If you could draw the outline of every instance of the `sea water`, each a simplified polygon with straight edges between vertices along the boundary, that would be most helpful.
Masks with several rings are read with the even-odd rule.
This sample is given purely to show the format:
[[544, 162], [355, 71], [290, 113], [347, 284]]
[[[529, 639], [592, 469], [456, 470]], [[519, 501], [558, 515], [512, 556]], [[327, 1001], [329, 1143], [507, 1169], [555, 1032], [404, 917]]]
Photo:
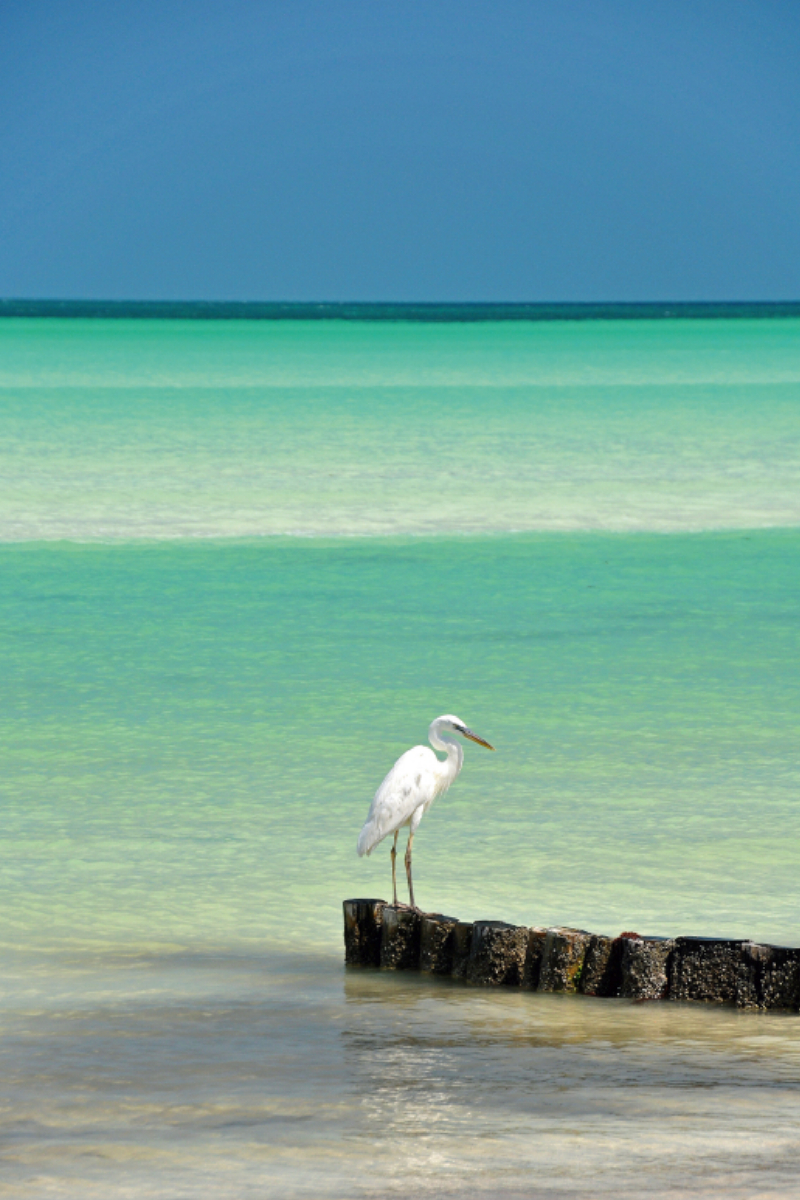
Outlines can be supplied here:
[[0, 708], [3, 893], [1, 1196], [294, 1197], [651, 1195], [794, 1196], [800, 1166], [800, 1028], [797, 1016], [491, 991], [342, 967], [341, 899], [390, 891], [387, 845], [359, 861], [354, 845], [375, 786], [436, 714], [454, 711], [498, 748], [467, 747], [464, 773], [415, 838], [415, 886], [421, 905], [461, 916], [656, 934], [719, 934], [799, 944], [800, 322], [789, 319], [444, 323], [8, 319], [0, 322]]

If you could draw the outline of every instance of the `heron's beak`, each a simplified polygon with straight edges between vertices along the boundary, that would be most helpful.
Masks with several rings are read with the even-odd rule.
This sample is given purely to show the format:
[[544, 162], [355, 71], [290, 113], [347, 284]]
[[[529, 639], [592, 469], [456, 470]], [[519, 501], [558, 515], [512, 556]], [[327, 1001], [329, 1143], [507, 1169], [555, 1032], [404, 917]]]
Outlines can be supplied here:
[[495, 749], [492, 745], [468, 729], [466, 727], [463, 731], [463, 735], [478, 744], [490, 750], [494, 751]]

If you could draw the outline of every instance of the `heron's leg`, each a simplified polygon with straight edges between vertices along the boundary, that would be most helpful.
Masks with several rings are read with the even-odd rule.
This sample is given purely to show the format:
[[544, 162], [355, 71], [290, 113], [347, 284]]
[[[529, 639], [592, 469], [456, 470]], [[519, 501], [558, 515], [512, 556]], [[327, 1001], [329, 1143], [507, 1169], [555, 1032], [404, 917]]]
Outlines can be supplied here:
[[405, 857], [405, 861], [411, 908], [416, 909], [413, 890], [411, 863], [412, 861], [412, 845], [414, 833], [410, 829]]
[[398, 906], [396, 875], [396, 863], [397, 845], [399, 830], [395, 830], [394, 840], [391, 852], [392, 879], [393, 891], [393, 902], [394, 908]]

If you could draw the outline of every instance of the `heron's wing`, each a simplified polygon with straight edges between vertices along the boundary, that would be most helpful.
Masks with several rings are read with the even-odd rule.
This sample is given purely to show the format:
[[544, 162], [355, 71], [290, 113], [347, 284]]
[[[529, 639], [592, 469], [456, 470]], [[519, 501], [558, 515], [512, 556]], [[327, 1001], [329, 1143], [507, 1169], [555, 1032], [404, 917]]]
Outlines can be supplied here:
[[404, 753], [396, 762], [377, 790], [370, 807], [367, 819], [358, 840], [358, 855], [368, 854], [385, 837], [405, 824], [420, 805], [428, 805], [436, 796], [439, 790], [439, 761], [429, 747], [417, 746]]

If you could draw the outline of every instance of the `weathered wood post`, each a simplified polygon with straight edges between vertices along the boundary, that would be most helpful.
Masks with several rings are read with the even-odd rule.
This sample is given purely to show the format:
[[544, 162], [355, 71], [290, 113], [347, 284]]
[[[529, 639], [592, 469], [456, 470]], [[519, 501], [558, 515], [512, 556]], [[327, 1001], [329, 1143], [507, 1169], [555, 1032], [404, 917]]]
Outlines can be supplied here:
[[638, 1000], [663, 1000], [669, 995], [669, 960], [676, 944], [673, 939], [653, 937], [627, 937], [620, 935], [624, 943], [621, 961], [621, 981], [620, 994], [623, 998]]
[[621, 963], [624, 940], [603, 935], [591, 934], [587, 949], [579, 986], [579, 990], [586, 995], [604, 997], [619, 996], [622, 982]]
[[519, 985], [522, 979], [529, 929], [499, 921], [478, 921], [473, 924], [472, 942], [467, 973], [467, 977], [471, 983], [495, 985]]
[[528, 930], [528, 934], [522, 979], [522, 986], [527, 989], [536, 990], [539, 986], [543, 954], [547, 930], [541, 927], [532, 927]]
[[400, 970], [417, 969], [479, 984], [519, 986], [543, 992], [579, 992], [592, 996], [617, 996], [634, 1001], [667, 999], [733, 1004], [740, 1008], [800, 1010], [800, 948], [729, 939], [692, 937], [660, 938], [625, 932], [615, 938], [566, 927], [520, 927], [501, 921], [462, 922], [439, 913], [424, 914], [405, 907], [396, 907], [378, 899], [350, 899], [343, 904], [346, 965]]
[[453, 930], [453, 960], [451, 974], [453, 978], [465, 979], [467, 977], [472, 941], [473, 923], [458, 921]]
[[400, 970], [419, 968], [422, 915], [418, 911], [386, 904], [383, 908], [380, 956], [380, 965], [383, 969]]
[[559, 927], [547, 929], [543, 949], [538, 990], [542, 992], [577, 992], [586, 953], [591, 935], [584, 931]]
[[737, 1002], [742, 1007], [752, 1007], [747, 1001], [752, 999], [754, 993], [757, 997], [757, 1006], [766, 1009], [791, 1009], [796, 1011], [800, 1006], [800, 948], [744, 943], [742, 949], [742, 964]]
[[678, 937], [675, 941], [675, 947], [670, 964], [670, 998], [678, 1001], [691, 1000], [724, 1003], [736, 1003], [740, 988], [740, 969], [743, 959], [743, 945], [741, 941], [687, 937]]
[[344, 918], [345, 962], [347, 966], [380, 966], [382, 914], [386, 901], [374, 899], [350, 899], [343, 902]]
[[764, 1007], [762, 1000], [762, 983], [764, 968], [771, 956], [770, 947], [746, 941], [741, 944], [741, 955], [737, 970], [736, 993], [736, 1003], [738, 1008], [757, 1009]]
[[450, 975], [453, 969], [454, 947], [454, 929], [458, 923], [456, 918], [452, 918], [439, 914], [423, 914], [421, 925], [419, 966], [422, 971], [435, 974]]

